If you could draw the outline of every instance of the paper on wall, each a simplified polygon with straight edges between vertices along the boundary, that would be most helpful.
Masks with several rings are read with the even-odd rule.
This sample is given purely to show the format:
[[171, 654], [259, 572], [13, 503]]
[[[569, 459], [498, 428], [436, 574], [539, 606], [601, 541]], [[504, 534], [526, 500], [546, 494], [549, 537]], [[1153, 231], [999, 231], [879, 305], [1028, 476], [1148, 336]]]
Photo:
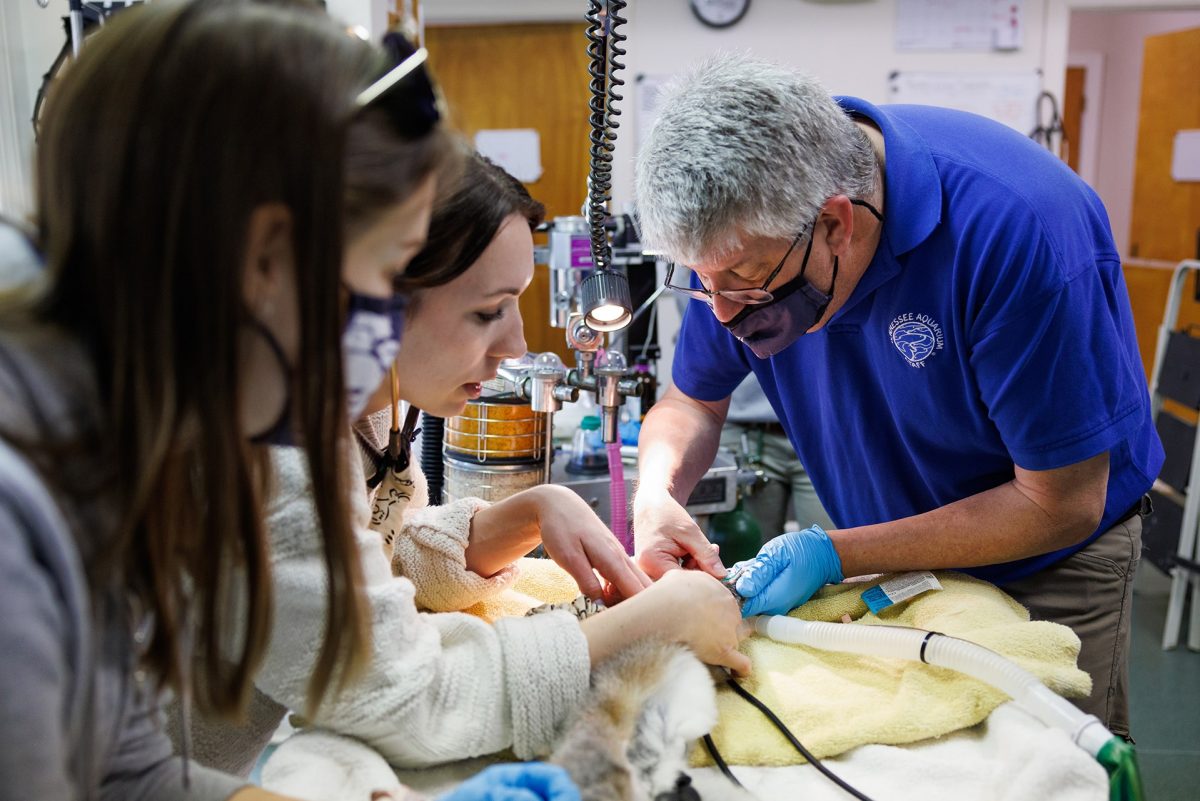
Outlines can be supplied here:
[[903, 51], [967, 51], [1016, 50], [1022, 46], [1022, 22], [1023, 0], [896, 0], [896, 49]]
[[1176, 132], [1174, 139], [1171, 173], [1173, 180], [1179, 182], [1190, 181], [1200, 181], [1200, 130], [1181, 130]]
[[492, 129], [477, 131], [474, 141], [476, 150], [499, 165], [523, 183], [534, 183], [542, 177], [543, 169], [540, 158], [540, 136], [536, 129]]
[[889, 82], [889, 102], [941, 106], [979, 114], [1005, 124], [1027, 136], [1036, 124], [1036, 106], [1041, 87], [1041, 76], [1034, 70], [1018, 72], [965, 73], [905, 71], [893, 73]]

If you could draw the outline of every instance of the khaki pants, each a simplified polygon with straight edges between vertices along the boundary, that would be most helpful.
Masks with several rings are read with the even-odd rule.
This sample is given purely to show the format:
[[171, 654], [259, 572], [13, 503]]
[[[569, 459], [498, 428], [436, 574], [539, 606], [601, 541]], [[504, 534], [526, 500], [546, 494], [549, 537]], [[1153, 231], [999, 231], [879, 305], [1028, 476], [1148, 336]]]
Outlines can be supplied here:
[[1073, 629], [1082, 643], [1077, 665], [1093, 677], [1093, 690], [1089, 697], [1070, 700], [1081, 709], [1098, 717], [1114, 734], [1129, 737], [1128, 681], [1128, 657], [1133, 581], [1141, 551], [1141, 517], [1135, 516], [1112, 527], [1082, 550], [1032, 576], [1003, 586], [1004, 590], [1029, 609], [1033, 619], [1060, 623]]

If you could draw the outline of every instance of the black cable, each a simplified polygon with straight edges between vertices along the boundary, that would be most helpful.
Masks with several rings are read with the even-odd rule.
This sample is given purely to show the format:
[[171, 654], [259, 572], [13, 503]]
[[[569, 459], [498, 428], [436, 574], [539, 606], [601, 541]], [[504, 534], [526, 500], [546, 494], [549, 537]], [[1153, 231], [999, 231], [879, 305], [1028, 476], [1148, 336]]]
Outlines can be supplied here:
[[[389, 431], [389, 440], [387, 446], [374, 458], [375, 470], [366, 480], [367, 488], [374, 489], [379, 486], [390, 471], [399, 477], [411, 465], [411, 444], [422, 430], [415, 425], [421, 410], [414, 406], [410, 405], [403, 427], [397, 431]], [[372, 453], [376, 450], [373, 443], [367, 442]], [[367, 441], [365, 437], [359, 435], [362, 440]]]
[[71, 57], [71, 40], [68, 32], [67, 38], [48, 70], [43, 76], [35, 97], [31, 119], [36, 142], [40, 134], [40, 115], [50, 86], [65, 62]]
[[723, 758], [712, 739], [710, 734], [705, 734], [703, 738], [703, 742], [708, 752], [721, 772], [737, 787], [744, 789], [744, 787], [732, 772], [728, 765]]
[[[31, 121], [36, 142], [40, 134], [40, 116], [50, 86], [64, 66], [73, 57], [70, 17], [62, 17], [62, 23], [66, 39], [55, 59], [43, 76], [35, 97]], [[107, 6], [99, 2], [82, 2], [79, 9], [82, 13], [84, 41], [111, 16], [141, 2], [141, 0], [116, 0]], [[40, 6], [45, 9], [49, 4], [38, 0]]]
[[628, 21], [622, 14], [629, 0], [592, 0], [585, 18], [588, 23], [587, 31], [591, 98], [589, 104], [590, 115], [589, 186], [586, 214], [592, 248], [593, 268], [603, 271], [612, 269], [611, 252], [605, 227], [612, 186], [612, 168], [618, 122], [621, 113], [616, 104], [624, 99], [619, 90], [626, 83], [618, 74], [626, 67], [622, 59], [626, 51], [621, 45], [628, 37], [618, 29]]
[[[1035, 102], [1035, 115], [1036, 125], [1029, 135], [1031, 139], [1055, 153], [1054, 137], [1058, 136], [1061, 143], [1065, 133], [1057, 101], [1050, 92], [1042, 91]], [[1042, 117], [1043, 101], [1049, 101], [1049, 120], [1043, 124]]]
[[[737, 694], [750, 703], [770, 720], [801, 755], [820, 772], [844, 790], [860, 801], [873, 801], [870, 797], [857, 790], [831, 771], [802, 744], [772, 710], [739, 684], [731, 677], [727, 677], [726, 681]], [[705, 744], [724, 774], [737, 784], [730, 771], [720, 758], [710, 737], [705, 736]]]

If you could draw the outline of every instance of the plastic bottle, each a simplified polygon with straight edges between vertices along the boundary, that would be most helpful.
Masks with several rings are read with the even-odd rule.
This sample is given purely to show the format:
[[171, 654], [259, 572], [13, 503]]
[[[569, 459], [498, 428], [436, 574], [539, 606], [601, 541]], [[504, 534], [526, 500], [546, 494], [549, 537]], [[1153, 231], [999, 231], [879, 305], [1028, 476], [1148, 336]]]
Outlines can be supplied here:
[[575, 474], [600, 474], [608, 472], [608, 461], [600, 431], [600, 417], [593, 415], [587, 415], [581, 419], [580, 424], [573, 437], [571, 455], [566, 468], [567, 472]]

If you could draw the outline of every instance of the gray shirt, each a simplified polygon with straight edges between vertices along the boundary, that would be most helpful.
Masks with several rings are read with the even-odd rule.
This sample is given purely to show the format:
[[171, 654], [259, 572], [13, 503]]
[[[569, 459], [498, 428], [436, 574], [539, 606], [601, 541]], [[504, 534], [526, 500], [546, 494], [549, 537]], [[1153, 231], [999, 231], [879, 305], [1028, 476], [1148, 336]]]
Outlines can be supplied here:
[[761, 423], [778, 422], [778, 417], [764, 393], [754, 373], [750, 372], [734, 391], [731, 396], [730, 404], [727, 415], [727, 421], [737, 423]]
[[65, 336], [44, 329], [16, 330], [0, 326], [0, 433], [0, 458], [0, 800], [149, 799], [207, 801], [227, 798], [245, 782], [191, 764], [189, 792], [183, 785], [183, 764], [164, 733], [153, 683], [142, 678], [135, 665], [138, 646], [134, 617], [120, 588], [98, 593], [90, 589], [84, 569], [88, 549], [106, 541], [116, 515], [101, 494], [84, 495], [74, 480], [102, 466], [83, 452], [62, 459], [51, 485], [11, 443], [16, 437], [37, 438], [49, 430], [66, 434], [98, 410], [91, 371], [79, 345]]

